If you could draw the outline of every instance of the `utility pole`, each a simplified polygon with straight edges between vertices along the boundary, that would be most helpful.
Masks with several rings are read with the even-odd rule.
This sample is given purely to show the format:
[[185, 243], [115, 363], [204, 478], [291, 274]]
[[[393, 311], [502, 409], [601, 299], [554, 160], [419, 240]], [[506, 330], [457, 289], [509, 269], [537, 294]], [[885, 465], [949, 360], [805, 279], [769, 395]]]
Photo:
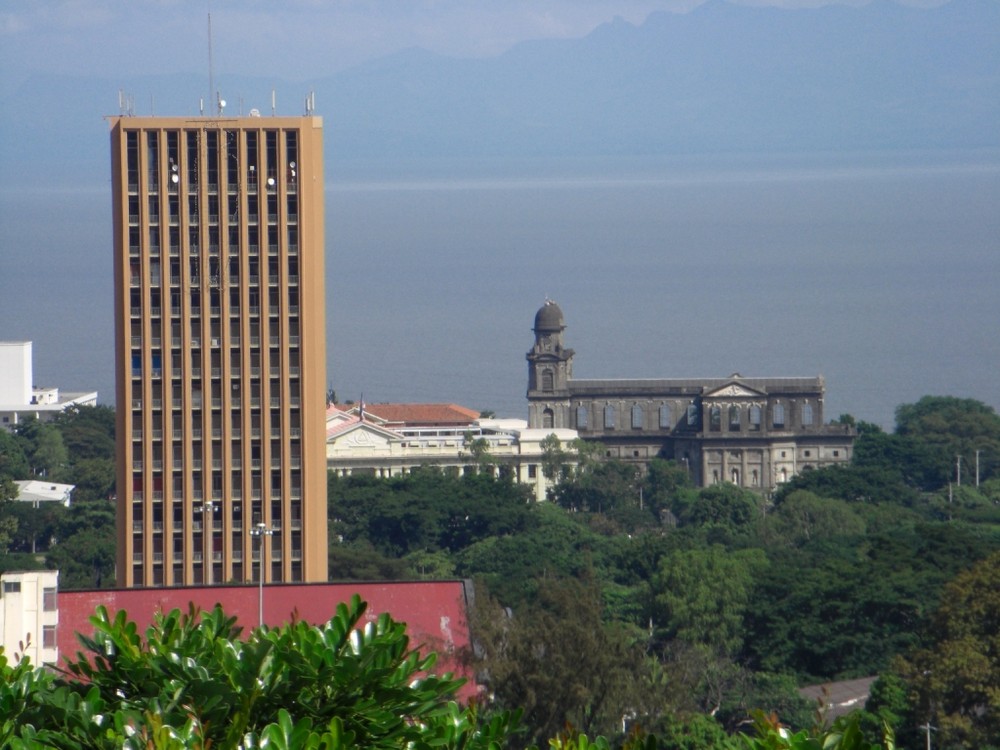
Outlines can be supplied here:
[[920, 725], [918, 728], [924, 730], [926, 735], [926, 750], [931, 750], [931, 732], [936, 730], [936, 728], [932, 726], [928, 720], [924, 725]]
[[980, 485], [980, 456], [981, 450], [977, 449], [975, 452], [975, 465], [976, 487], [978, 488]]
[[956, 466], [957, 486], [961, 487], [961, 464], [962, 456], [957, 454], [956, 459]]
[[265, 568], [264, 567], [264, 536], [273, 536], [274, 530], [262, 522], [258, 522], [249, 532], [252, 537], [258, 540], [259, 571], [258, 594], [258, 603], [259, 627], [263, 628], [264, 622], [263, 592]]

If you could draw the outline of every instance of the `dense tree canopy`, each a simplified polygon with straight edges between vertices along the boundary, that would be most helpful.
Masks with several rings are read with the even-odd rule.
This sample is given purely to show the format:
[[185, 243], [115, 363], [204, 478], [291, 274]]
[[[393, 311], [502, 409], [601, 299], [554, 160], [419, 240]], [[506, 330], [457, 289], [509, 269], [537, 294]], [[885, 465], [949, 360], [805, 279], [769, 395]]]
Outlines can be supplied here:
[[945, 587], [940, 605], [931, 619], [927, 630], [930, 640], [928, 646], [915, 651], [910, 658], [897, 664], [897, 670], [906, 676], [911, 687], [911, 715], [922, 722], [927, 720], [938, 728], [937, 746], [945, 748], [1000, 747], [1000, 588], [1000, 553], [995, 553], [961, 574]]
[[[769, 497], [727, 484], [694, 489], [685, 466], [654, 459], [643, 473], [631, 464], [605, 459], [586, 445], [547, 443], [544, 472], [563, 477], [548, 503], [535, 503], [528, 489], [489, 472], [449, 473], [426, 468], [398, 478], [330, 477], [330, 575], [341, 580], [459, 577], [475, 579], [486, 617], [474, 617], [481, 672], [501, 706], [525, 705], [525, 726], [531, 737], [544, 738], [560, 720], [624, 741], [623, 727], [643, 726], [684, 748], [680, 727], [705, 738], [737, 731], [753, 708], [764, 708], [799, 730], [811, 722], [793, 686], [805, 682], [883, 673], [864, 728], [873, 743], [881, 736], [881, 721], [899, 722], [901, 737], [926, 719], [918, 714], [934, 700], [942, 727], [983, 709], [945, 705], [952, 681], [920, 687], [912, 671], [939, 652], [967, 657], [932, 614], [949, 606], [944, 585], [1000, 549], [1000, 476], [996, 475], [997, 417], [991, 408], [970, 400], [934, 397], [901, 407], [893, 434], [860, 422], [853, 464], [806, 472]], [[0, 567], [59, 566], [63, 588], [113, 584], [113, 413], [85, 408], [14, 435], [0, 434], [0, 483], [37, 472], [78, 485], [73, 507], [35, 515], [0, 504], [0, 524], [7, 523], [9, 551]], [[618, 664], [604, 664], [592, 650], [611, 655], [630, 668], [632, 685], [623, 684]], [[980, 486], [974, 486], [974, 452], [980, 452]], [[489, 462], [469, 445], [471, 466]], [[957, 486], [957, 455], [963, 456], [962, 487]], [[971, 630], [977, 649], [989, 643]]]
[[454, 699], [462, 680], [433, 674], [434, 656], [411, 650], [404, 626], [384, 614], [364, 625], [365, 605], [356, 598], [349, 604], [340, 604], [332, 620], [318, 627], [297, 621], [279, 628], [254, 630], [245, 640], [223, 611], [160, 614], [143, 635], [122, 611], [112, 617], [101, 608], [94, 619], [95, 633], [81, 639], [88, 652], [70, 661], [64, 674], [32, 669], [25, 659], [14, 667], [0, 654], [0, 746], [18, 749], [207, 748], [231, 749], [281, 748], [338, 750], [342, 748], [489, 748], [506, 738], [515, 725], [509, 714], [483, 721], [474, 708], [459, 708]]

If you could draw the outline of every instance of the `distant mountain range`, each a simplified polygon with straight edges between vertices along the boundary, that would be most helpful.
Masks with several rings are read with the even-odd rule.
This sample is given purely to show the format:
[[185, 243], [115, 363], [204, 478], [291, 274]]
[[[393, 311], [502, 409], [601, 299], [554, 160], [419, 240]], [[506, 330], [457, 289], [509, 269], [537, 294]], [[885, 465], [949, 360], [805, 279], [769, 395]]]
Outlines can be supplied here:
[[[308, 89], [314, 89], [325, 124], [329, 160], [656, 153], [968, 148], [1000, 147], [1000, 1], [958, 0], [934, 9], [909, 8], [881, 0], [860, 8], [837, 6], [795, 10], [742, 6], [711, 0], [688, 14], [654, 13], [639, 27], [619, 19], [603, 25], [582, 39], [525, 42], [490, 60], [453, 59], [413, 49], [308, 83], [218, 77], [233, 113], [255, 107], [268, 115], [272, 87], [278, 91], [280, 113], [298, 113]], [[57, 168], [71, 174], [106, 166], [107, 145], [100, 116], [116, 112], [119, 87], [135, 95], [137, 114], [196, 114], [206, 86], [203, 77], [187, 74], [134, 78], [124, 73], [118, 81], [38, 76], [7, 97], [0, 127], [3, 172]]]

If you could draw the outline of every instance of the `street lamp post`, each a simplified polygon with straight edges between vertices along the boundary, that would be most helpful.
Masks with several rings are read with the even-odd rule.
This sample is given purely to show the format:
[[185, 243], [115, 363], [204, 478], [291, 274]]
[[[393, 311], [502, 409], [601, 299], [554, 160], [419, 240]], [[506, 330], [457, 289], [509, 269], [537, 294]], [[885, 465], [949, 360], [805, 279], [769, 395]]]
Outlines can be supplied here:
[[264, 570], [264, 537], [273, 535], [274, 530], [262, 522], [258, 522], [250, 531], [250, 535], [258, 540], [259, 572], [259, 588], [258, 603], [259, 625], [262, 629], [264, 623], [263, 596]]

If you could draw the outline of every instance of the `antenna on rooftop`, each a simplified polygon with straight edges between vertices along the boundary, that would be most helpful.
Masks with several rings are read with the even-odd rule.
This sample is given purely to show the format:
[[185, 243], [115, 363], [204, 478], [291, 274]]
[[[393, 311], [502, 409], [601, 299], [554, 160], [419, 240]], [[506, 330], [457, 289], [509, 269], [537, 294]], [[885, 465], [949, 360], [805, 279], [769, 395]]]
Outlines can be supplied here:
[[126, 93], [123, 89], [119, 89], [118, 95], [120, 116], [134, 116], [134, 96]]
[[275, 89], [272, 89], [271, 96], [271, 102], [272, 116], [276, 116], [276, 93]]
[[208, 55], [209, 77], [209, 99], [211, 102], [211, 98], [215, 92], [214, 79], [214, 70], [212, 46], [212, 38], [211, 15], [209, 11], [208, 16], [207, 31], [208, 29]]
[[315, 91], [310, 91], [305, 100], [305, 109], [306, 115], [312, 115], [315, 109]]

